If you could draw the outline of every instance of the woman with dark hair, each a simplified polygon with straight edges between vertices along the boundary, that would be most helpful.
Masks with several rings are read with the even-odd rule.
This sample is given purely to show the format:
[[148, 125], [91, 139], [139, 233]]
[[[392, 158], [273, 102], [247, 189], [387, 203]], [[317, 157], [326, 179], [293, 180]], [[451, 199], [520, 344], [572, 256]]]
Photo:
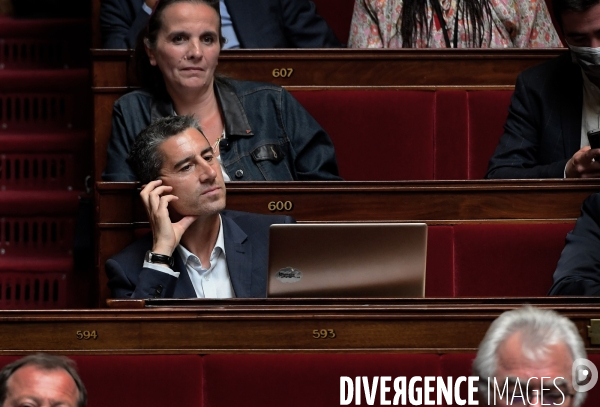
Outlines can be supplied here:
[[136, 62], [143, 88], [121, 97], [114, 105], [111, 137], [108, 147], [107, 165], [102, 179], [109, 181], [133, 181], [135, 177], [126, 160], [135, 137], [155, 119], [172, 115], [191, 115], [197, 118], [221, 165], [225, 180], [253, 181], [258, 180], [278, 181], [299, 180], [340, 180], [333, 145], [328, 135], [298, 102], [283, 88], [268, 84], [233, 80], [215, 77], [219, 54], [223, 43], [218, 0], [160, 0], [150, 18], [146, 32], [141, 34], [136, 51]]
[[561, 47], [562, 44], [553, 25], [544, 0], [356, 0], [354, 10], [348, 46], [356, 48], [512, 48]]

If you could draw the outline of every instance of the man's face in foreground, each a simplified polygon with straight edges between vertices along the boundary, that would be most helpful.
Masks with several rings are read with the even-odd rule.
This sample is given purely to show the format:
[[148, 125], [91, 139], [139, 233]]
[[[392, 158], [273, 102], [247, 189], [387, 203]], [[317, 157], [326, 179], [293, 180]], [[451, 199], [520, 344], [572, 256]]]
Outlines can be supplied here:
[[27, 365], [20, 368], [11, 375], [7, 382], [7, 397], [2, 407], [76, 407], [79, 393], [75, 382], [69, 373], [62, 369], [46, 370], [40, 368], [34, 365]]
[[[557, 404], [566, 407], [572, 406], [574, 392], [571, 379], [571, 369], [573, 360], [567, 347], [564, 343], [548, 346], [546, 352], [536, 360], [531, 360], [527, 358], [522, 349], [521, 333], [515, 333], [506, 340], [498, 349], [498, 364], [496, 374], [496, 380], [501, 390], [505, 382], [508, 377], [508, 392], [510, 400], [505, 395], [501, 401], [500, 396], [496, 393], [496, 405], [500, 406], [521, 405], [531, 405], [536, 406]], [[494, 405], [493, 382], [490, 388], [490, 405]], [[518, 379], [522, 393], [515, 385]], [[543, 387], [543, 401], [540, 396], [542, 387]], [[513, 392], [516, 397], [512, 398]]]

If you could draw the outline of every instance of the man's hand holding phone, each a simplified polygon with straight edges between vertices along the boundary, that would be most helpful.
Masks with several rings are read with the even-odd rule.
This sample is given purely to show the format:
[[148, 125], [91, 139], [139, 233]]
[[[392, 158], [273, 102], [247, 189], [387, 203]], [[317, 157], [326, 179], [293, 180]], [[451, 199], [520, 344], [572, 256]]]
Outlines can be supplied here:
[[156, 180], [150, 182], [144, 186], [140, 194], [146, 210], [153, 234], [153, 243], [152, 252], [169, 256], [171, 256], [180, 241], [182, 236], [190, 225], [197, 219], [197, 216], [186, 216], [174, 224], [169, 217], [168, 206], [169, 203], [178, 199], [178, 197], [169, 193], [174, 189], [170, 186], [162, 185], [162, 180]]
[[600, 148], [592, 148], [587, 146], [582, 148], [574, 154], [572, 158], [568, 161], [565, 170], [566, 178], [596, 178], [600, 177], [600, 160], [593, 160], [600, 157]]

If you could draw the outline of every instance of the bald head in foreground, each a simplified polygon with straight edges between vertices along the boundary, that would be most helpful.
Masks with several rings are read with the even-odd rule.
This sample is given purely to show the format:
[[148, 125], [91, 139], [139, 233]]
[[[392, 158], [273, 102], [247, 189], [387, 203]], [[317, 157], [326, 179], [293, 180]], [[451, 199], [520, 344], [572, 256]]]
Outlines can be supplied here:
[[36, 354], [25, 357], [5, 366], [0, 372], [0, 407], [21, 407], [25, 406], [48, 407], [54, 406], [69, 407], [85, 407], [87, 403], [87, 392], [74, 367], [74, 362], [67, 358], [59, 356], [44, 354]]

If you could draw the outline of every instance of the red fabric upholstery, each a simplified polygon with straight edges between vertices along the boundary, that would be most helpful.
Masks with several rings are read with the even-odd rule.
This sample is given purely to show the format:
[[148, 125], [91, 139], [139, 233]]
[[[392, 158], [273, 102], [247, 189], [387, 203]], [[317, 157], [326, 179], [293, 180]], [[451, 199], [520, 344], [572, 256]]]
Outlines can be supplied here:
[[329, 90], [331, 91], [309, 91], [295, 92], [294, 95], [327, 132], [331, 137], [335, 146], [341, 176], [347, 180], [428, 180], [433, 178], [433, 150], [434, 92], [414, 91], [375, 91], [371, 90], [351, 91]]
[[508, 108], [513, 91], [473, 91], [468, 93], [468, 114], [469, 132], [468, 155], [468, 175], [467, 179], [482, 179], [486, 174], [489, 160], [493, 153], [503, 132], [503, 127], [508, 114]]
[[[439, 374], [439, 355], [423, 354], [362, 354], [301, 354], [289, 355], [285, 354], [273, 355], [209, 355], [204, 357], [204, 407], [257, 406], [263, 407], [326, 406], [340, 405], [340, 376], [366, 376], [372, 381], [373, 376], [435, 376]], [[360, 405], [366, 405], [363, 392]], [[379, 393], [374, 405], [379, 406]]]
[[[588, 392], [586, 400], [583, 405], [586, 407], [595, 407], [600, 405], [600, 383], [598, 383], [592, 390]], [[600, 354], [589, 354], [588, 359], [595, 364], [598, 369], [600, 369]]]
[[[377, 180], [482, 179], [487, 171], [488, 162], [502, 134], [512, 91], [402, 91], [380, 90], [326, 90], [294, 92], [295, 96], [331, 136], [335, 146], [341, 174], [346, 180]], [[377, 164], [359, 165], [367, 157], [373, 157]]]
[[564, 244], [566, 234], [573, 228], [573, 224], [510, 224], [474, 225], [466, 224], [454, 226], [455, 254], [455, 296], [545, 296], [552, 283], [552, 276]]
[[468, 169], [467, 167], [468, 155], [467, 92], [463, 91], [438, 91], [436, 94], [436, 103], [434, 149], [435, 164], [434, 173], [434, 179], [444, 180], [463, 179], [468, 179]]
[[354, 4], [354, 0], [313, 0], [317, 7], [317, 11], [327, 22], [334, 32], [338, 39], [343, 44], [347, 44], [349, 36]]
[[88, 407], [112, 407], [149, 406], [162, 407], [167, 406], [190, 407], [198, 407], [202, 405], [202, 358], [197, 355], [120, 355], [116, 356], [73, 356], [72, 359], [76, 361], [79, 373], [88, 391]]
[[[440, 369], [442, 377], [451, 377], [455, 379], [461, 376], [465, 376], [467, 377], [472, 375], [472, 364], [476, 354], [472, 353], [473, 354], [449, 354], [441, 355], [440, 360]], [[462, 383], [460, 387], [460, 395], [462, 400], [467, 400], [468, 394], [468, 390], [467, 383]], [[448, 405], [446, 402], [444, 405]]]
[[450, 226], [430, 226], [428, 229], [428, 245], [426, 273], [426, 297], [454, 297], [453, 269], [453, 228]]

